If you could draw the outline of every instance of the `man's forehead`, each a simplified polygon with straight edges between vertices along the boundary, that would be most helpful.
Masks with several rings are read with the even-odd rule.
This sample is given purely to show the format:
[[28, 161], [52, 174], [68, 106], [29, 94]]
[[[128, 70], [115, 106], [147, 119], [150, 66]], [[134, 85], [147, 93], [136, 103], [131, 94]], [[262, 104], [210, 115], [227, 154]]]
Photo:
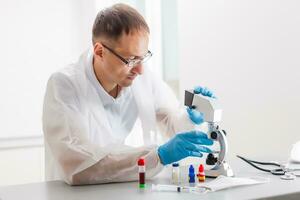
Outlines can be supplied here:
[[124, 34], [121, 36], [116, 44], [116, 48], [115, 49], [121, 53], [127, 56], [143, 56], [146, 52], [147, 54], [148, 48], [149, 38], [148, 33], [138, 32], [133, 32], [135, 33]]

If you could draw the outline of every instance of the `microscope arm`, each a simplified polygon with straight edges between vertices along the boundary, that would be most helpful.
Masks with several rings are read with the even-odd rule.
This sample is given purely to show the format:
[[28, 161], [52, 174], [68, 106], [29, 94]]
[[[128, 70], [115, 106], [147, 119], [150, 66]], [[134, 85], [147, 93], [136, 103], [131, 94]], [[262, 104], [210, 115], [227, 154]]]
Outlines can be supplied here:
[[[213, 177], [217, 177], [219, 175], [233, 176], [232, 170], [225, 160], [228, 150], [228, 146], [226, 136], [226, 132], [223, 130], [219, 130], [217, 123], [221, 121], [222, 111], [221, 107], [216, 99], [204, 96], [200, 94], [194, 94], [193, 90], [185, 90], [185, 106], [195, 109], [200, 112], [204, 114], [204, 120], [208, 125], [208, 137], [218, 142], [220, 146], [220, 150], [216, 152], [211, 153], [207, 156], [206, 163], [209, 165], [214, 165], [214, 167], [206, 172], [209, 176]], [[217, 153], [218, 157], [213, 156]]]

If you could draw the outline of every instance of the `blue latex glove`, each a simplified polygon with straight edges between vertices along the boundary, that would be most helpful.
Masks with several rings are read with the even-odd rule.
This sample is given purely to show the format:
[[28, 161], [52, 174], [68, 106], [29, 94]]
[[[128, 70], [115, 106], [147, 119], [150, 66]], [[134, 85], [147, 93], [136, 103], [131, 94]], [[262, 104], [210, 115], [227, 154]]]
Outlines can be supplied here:
[[[204, 117], [203, 113], [198, 112], [198, 111], [188, 107], [187, 110], [187, 112], [192, 122], [198, 125], [199, 125], [204, 122]], [[205, 87], [198, 86], [194, 88], [194, 93], [197, 94], [202, 94], [203, 96], [207, 96], [212, 98], [216, 98], [213, 93], [212, 91]]]
[[203, 96], [207, 96], [212, 98], [216, 98], [212, 91], [210, 90], [206, 87], [196, 86], [194, 89], [194, 93], [197, 94], [202, 94]]
[[189, 156], [200, 157], [204, 156], [203, 155], [202, 153], [211, 153], [211, 151], [208, 147], [202, 146], [205, 145], [211, 145], [213, 144], [213, 140], [209, 139], [205, 133], [198, 131], [189, 131], [191, 132], [186, 132], [177, 134], [171, 139], [166, 143], [163, 145], [159, 146], [158, 150], [158, 154], [160, 158], [162, 164], [165, 165], [178, 161]]
[[199, 125], [203, 123], [204, 121], [204, 114], [192, 108], [188, 107], [187, 106], [187, 110], [186, 108], [189, 117], [193, 123]]

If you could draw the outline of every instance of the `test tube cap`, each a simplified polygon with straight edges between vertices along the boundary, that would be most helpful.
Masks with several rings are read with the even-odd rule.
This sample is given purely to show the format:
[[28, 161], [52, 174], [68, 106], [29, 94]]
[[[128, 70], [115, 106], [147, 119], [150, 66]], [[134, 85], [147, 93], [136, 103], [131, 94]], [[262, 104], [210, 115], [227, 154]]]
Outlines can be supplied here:
[[179, 167], [179, 163], [173, 163], [172, 166], [175, 167]]
[[144, 166], [145, 164], [145, 159], [144, 158], [140, 158], [138, 161], [138, 165], [140, 166]]

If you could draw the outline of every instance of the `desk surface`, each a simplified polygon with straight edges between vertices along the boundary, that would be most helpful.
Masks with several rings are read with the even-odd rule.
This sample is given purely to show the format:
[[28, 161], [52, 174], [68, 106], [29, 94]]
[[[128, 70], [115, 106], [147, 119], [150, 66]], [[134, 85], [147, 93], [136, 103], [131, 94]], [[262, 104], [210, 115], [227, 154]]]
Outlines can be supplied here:
[[261, 198], [284, 199], [300, 199], [300, 178], [293, 180], [282, 180], [277, 176], [262, 172], [256, 170], [241, 161], [236, 163], [236, 165], [232, 165], [234, 171], [237, 176], [256, 176], [269, 177], [271, 181], [269, 183], [251, 186], [245, 186], [201, 195], [188, 193], [166, 192], [151, 192], [151, 183], [158, 183], [162, 184], [170, 182], [170, 172], [167, 168], [157, 176], [147, 182], [148, 186], [146, 190], [139, 190], [137, 182], [106, 184], [82, 186], [69, 186], [61, 181], [55, 181], [27, 184], [23, 185], [5, 186], [0, 187], [0, 200], [7, 200], [27, 199], [34, 200], [64, 200], [73, 199], [71, 200], [82, 199], [94, 200], [105, 199], [118, 200], [123, 198], [128, 199], [177, 199], [218, 199], [226, 199], [230, 200], [235, 199], [257, 199]]

